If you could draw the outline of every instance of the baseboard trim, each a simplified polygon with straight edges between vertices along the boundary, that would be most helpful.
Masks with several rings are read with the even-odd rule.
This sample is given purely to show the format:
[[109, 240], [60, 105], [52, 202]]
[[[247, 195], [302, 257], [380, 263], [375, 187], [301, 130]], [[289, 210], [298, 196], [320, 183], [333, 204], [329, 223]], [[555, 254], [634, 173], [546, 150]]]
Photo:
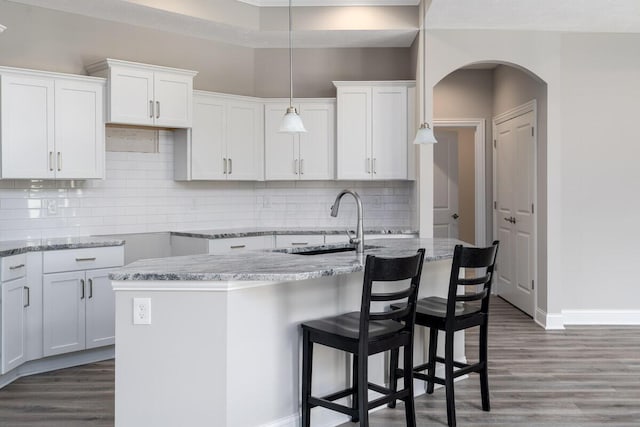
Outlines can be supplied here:
[[636, 326], [640, 325], [640, 310], [562, 310], [563, 321], [564, 325], [605, 325], [609, 326], [624, 325], [629, 325]]

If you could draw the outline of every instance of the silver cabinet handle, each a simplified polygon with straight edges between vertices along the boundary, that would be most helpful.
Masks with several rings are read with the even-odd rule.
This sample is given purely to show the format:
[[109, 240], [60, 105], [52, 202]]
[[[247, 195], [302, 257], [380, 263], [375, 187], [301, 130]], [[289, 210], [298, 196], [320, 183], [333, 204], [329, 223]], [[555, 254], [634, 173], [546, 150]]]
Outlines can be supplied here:
[[229, 165], [229, 169], [228, 167], [229, 172], [227, 173], [232, 174], [232, 170], [233, 166], [232, 159], [230, 158], [228, 159]]
[[80, 279], [81, 285], [81, 296], [80, 300], [85, 299], [85, 281], [84, 279]]
[[227, 170], [228, 168], [227, 163], [227, 159], [225, 158], [223, 158], [223, 174], [227, 174]]
[[30, 306], [30, 288], [26, 286], [24, 286], [24, 290], [26, 290], [26, 302], [23, 306], [23, 308], [26, 308]]
[[158, 101], [156, 101], [156, 118], [160, 118], [160, 102]]
[[373, 174], [377, 174], [376, 163], [376, 158], [374, 158], [372, 159], [373, 165]]
[[371, 160], [372, 159], [368, 158], [366, 160], [366, 173], [369, 174], [371, 173], [370, 164], [371, 164]]
[[300, 159], [300, 175], [304, 174], [304, 159]]
[[17, 264], [19, 265], [9, 266], [9, 270], [15, 270], [20, 269], [25, 267], [25, 264]]
[[92, 279], [88, 279], [89, 289], [89, 294], [88, 298], [91, 299], [93, 296], [93, 281]]
[[246, 245], [234, 245], [230, 246], [230, 249], [241, 249], [246, 247]]
[[62, 166], [61, 152], [58, 152], [57, 155], [57, 170], [61, 172]]
[[49, 170], [52, 171], [54, 170], [53, 161], [53, 151], [50, 151], [49, 154]]
[[149, 103], [149, 117], [152, 118], [154, 117], [154, 104], [152, 100], [150, 100]]
[[298, 159], [295, 159], [294, 162], [294, 174], [298, 175]]
[[81, 262], [94, 261], [96, 260], [96, 257], [89, 257], [85, 258], [75, 258], [76, 263], [77, 262]]
[[291, 242], [291, 245], [294, 246], [306, 246], [310, 243], [306, 242]]

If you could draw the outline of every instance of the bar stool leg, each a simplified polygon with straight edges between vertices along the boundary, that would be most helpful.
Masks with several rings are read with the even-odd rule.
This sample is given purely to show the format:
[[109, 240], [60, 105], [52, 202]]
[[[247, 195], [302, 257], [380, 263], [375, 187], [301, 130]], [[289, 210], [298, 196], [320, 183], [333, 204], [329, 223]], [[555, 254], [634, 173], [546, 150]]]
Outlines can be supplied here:
[[482, 403], [483, 411], [490, 411], [490, 399], [489, 395], [488, 372], [488, 351], [487, 347], [488, 343], [488, 326], [486, 323], [480, 326], [480, 332], [479, 336], [480, 340], [479, 353], [479, 359], [480, 363], [483, 363], [483, 367], [479, 373], [480, 379]]
[[[435, 377], [436, 367], [437, 344], [438, 340], [438, 329], [431, 326], [430, 331], [429, 345], [428, 356], [428, 376], [432, 378]], [[426, 394], [432, 394], [434, 390], [434, 381], [427, 381]]]
[[[399, 349], [392, 349], [390, 352], [390, 389], [395, 393], [397, 390], [397, 383], [398, 379], [397, 374], [399, 355]], [[395, 399], [387, 404], [389, 408], [396, 408], [396, 401]]]
[[403, 348], [404, 358], [404, 373], [403, 380], [404, 388], [409, 390], [409, 394], [405, 399], [405, 409], [406, 423], [407, 427], [416, 427], [415, 406], [413, 384], [413, 352], [411, 346], [406, 346]]
[[449, 427], [455, 427], [456, 425], [455, 405], [454, 388], [454, 367], [453, 363], [454, 341], [454, 331], [446, 331], [445, 338], [445, 384], [446, 392], [447, 414], [448, 423]]
[[358, 376], [357, 380], [358, 390], [358, 406], [360, 427], [369, 427], [368, 406], [368, 358], [365, 352], [364, 357], [358, 358], [358, 370], [357, 368]]
[[[359, 397], [358, 388], [358, 357], [355, 353], [353, 356], [352, 371], [352, 386], [353, 390], [352, 401], [352, 407], [356, 412], [358, 409], [358, 395]], [[357, 414], [350, 419], [354, 423], [359, 421], [359, 414]]]
[[310, 427], [310, 412], [311, 408], [308, 400], [311, 395], [312, 367], [313, 344], [310, 340], [309, 332], [306, 330], [303, 331], [303, 355], [302, 378], [302, 418], [301, 427]]

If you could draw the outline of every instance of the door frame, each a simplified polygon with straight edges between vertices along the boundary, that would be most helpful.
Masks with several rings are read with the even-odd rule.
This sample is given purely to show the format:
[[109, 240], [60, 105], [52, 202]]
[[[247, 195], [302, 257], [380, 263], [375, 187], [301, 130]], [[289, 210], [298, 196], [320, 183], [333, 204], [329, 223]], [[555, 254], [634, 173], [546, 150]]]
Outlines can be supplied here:
[[487, 244], [486, 235], [486, 196], [485, 161], [486, 121], [482, 118], [471, 118], [467, 119], [433, 119], [434, 130], [437, 127], [454, 127], [475, 128], [474, 147], [475, 191], [475, 243], [479, 246], [483, 246]]
[[[538, 178], [538, 127], [537, 100], [534, 99], [525, 103], [515, 107], [493, 117], [492, 122], [492, 136], [493, 140], [492, 147], [492, 181], [493, 207], [492, 211], [493, 221], [493, 231], [494, 239], [497, 239], [497, 217], [495, 207], [497, 202], [496, 197], [496, 162], [497, 156], [495, 142], [496, 129], [497, 125], [525, 114], [533, 112], [534, 135], [533, 196], [534, 209], [532, 214], [533, 218], [533, 245], [534, 263], [532, 272], [534, 283], [533, 292], [534, 296], [533, 319], [537, 322], [536, 318], [538, 313], [538, 290], [539, 286], [538, 275], [538, 194], [537, 182]], [[497, 285], [494, 292], [499, 295]]]

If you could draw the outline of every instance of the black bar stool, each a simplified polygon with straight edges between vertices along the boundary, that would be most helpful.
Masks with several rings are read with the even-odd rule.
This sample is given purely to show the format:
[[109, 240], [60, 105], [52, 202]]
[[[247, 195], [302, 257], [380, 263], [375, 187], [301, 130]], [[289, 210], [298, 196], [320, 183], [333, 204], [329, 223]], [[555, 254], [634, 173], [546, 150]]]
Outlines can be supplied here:
[[[454, 252], [447, 299], [436, 297], [423, 298], [418, 301], [416, 312], [416, 324], [430, 328], [428, 363], [413, 367], [413, 377], [427, 381], [427, 394], [433, 393], [434, 383], [444, 385], [446, 390], [447, 412], [448, 426], [456, 427], [454, 387], [454, 378], [474, 372], [480, 373], [482, 405], [484, 411], [490, 411], [487, 358], [489, 301], [492, 279], [499, 243], [495, 240], [489, 248], [474, 248], [457, 245]], [[476, 326], [480, 326], [479, 341], [479, 361], [473, 365], [454, 361], [454, 332]], [[395, 390], [397, 386], [397, 379], [404, 375], [406, 368], [398, 370], [398, 349], [391, 351], [391, 387]], [[438, 330], [445, 331], [445, 358], [436, 357]], [[444, 363], [445, 367], [445, 378], [435, 377], [436, 362]], [[463, 278], [459, 277], [462, 269], [466, 274], [467, 269], [478, 269]], [[458, 294], [459, 285], [465, 288], [465, 294]], [[475, 287], [475, 291], [471, 293], [466, 292], [466, 287]], [[404, 306], [393, 304], [392, 309], [398, 309]], [[394, 407], [396, 402], [391, 402], [389, 406]], [[421, 372], [427, 369], [427, 375]]]
[[[303, 333], [302, 402], [302, 427], [310, 427], [310, 412], [313, 407], [320, 406], [348, 415], [356, 423], [359, 419], [361, 427], [369, 427], [368, 410], [386, 404], [397, 399], [405, 401], [407, 426], [415, 426], [415, 412], [413, 394], [412, 366], [414, 321], [417, 297], [425, 250], [420, 248], [415, 256], [403, 258], [385, 258], [368, 255], [366, 259], [361, 306], [361, 311], [306, 322], [301, 325]], [[351, 387], [323, 397], [311, 396], [313, 343], [321, 344], [353, 354], [353, 383]], [[404, 381], [404, 388], [398, 392], [397, 385], [394, 390], [368, 382], [368, 356], [400, 347], [404, 348], [404, 366], [408, 373]], [[386, 282], [405, 281], [409, 279], [411, 284], [402, 283], [403, 289], [394, 292], [376, 293], [372, 292], [373, 282]], [[371, 301], [406, 301], [402, 307], [385, 312], [371, 312]], [[347, 407], [333, 401], [352, 395], [352, 407]], [[368, 388], [384, 395], [375, 400], [368, 402]]]

